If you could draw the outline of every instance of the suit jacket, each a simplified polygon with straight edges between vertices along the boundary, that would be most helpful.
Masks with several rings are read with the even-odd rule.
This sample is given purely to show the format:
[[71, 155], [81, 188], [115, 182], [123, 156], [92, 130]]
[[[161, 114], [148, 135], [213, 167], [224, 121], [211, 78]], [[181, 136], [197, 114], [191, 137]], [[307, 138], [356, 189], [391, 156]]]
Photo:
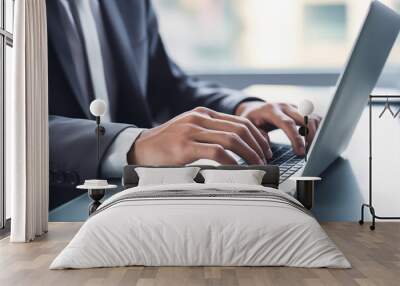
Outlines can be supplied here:
[[[200, 81], [193, 77], [186, 75], [168, 56], [159, 34], [156, 15], [149, 0], [99, 0], [100, 9], [105, 28], [106, 39], [110, 46], [115, 74], [116, 93], [109, 96], [110, 113], [112, 122], [104, 124], [107, 133], [102, 137], [101, 150], [102, 157], [117, 135], [126, 128], [133, 126], [144, 128], [151, 128], [154, 121], [162, 115], [167, 119], [198, 106], [205, 106], [221, 112], [233, 113], [238, 103], [250, 99], [239, 92], [227, 89], [211, 83]], [[96, 156], [95, 124], [89, 110], [89, 105], [92, 98], [80, 90], [77, 76], [72, 67], [72, 53], [66, 41], [68, 35], [60, 22], [61, 5], [59, 1], [47, 0], [49, 73], [49, 109], [50, 165], [52, 185], [75, 185], [87, 178], [95, 178], [99, 172]]]

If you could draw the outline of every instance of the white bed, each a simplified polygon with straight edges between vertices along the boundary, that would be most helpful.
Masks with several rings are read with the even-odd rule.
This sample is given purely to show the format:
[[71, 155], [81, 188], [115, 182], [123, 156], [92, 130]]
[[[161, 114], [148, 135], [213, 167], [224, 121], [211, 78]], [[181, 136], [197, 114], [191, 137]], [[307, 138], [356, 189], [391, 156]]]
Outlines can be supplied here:
[[108, 267], [136, 265], [157, 266], [278, 266], [350, 268], [350, 264], [341, 252], [330, 239], [313, 216], [293, 198], [276, 189], [261, 186], [222, 184], [192, 184], [134, 187], [117, 194], [105, 201], [94, 215], [87, 220], [73, 239], [52, 263], [50, 269]]

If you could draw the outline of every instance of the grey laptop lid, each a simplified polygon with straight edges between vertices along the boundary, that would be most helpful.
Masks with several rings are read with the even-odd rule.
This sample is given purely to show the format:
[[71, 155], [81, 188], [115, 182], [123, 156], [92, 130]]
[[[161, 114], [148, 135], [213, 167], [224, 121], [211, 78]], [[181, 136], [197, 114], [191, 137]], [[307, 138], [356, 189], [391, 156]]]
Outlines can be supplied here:
[[368, 101], [369, 96], [375, 86], [399, 32], [400, 26], [400, 16], [394, 11], [377, 1], [373, 1], [370, 6], [366, 19], [351, 53], [346, 66], [337, 84], [335, 92], [328, 111], [310, 148], [309, 159], [303, 171], [303, 175], [309, 176], [314, 175], [318, 175], [324, 171], [346, 148], [351, 138], [355, 128]]

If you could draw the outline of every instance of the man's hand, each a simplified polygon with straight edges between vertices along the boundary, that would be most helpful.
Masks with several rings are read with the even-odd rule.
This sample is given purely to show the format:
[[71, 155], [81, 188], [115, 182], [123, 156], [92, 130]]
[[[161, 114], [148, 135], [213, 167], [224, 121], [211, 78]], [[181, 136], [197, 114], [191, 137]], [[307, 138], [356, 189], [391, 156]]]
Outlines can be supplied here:
[[[304, 118], [299, 114], [295, 105], [284, 103], [269, 103], [254, 101], [252, 102], [245, 102], [239, 105], [236, 111], [236, 115], [244, 117], [250, 120], [255, 125], [263, 131], [268, 132], [274, 129], [282, 129], [290, 140], [296, 154], [300, 155], [304, 155], [305, 151], [304, 141], [298, 131], [297, 125], [304, 125]], [[309, 118], [308, 128], [309, 126], [308, 142], [312, 142], [322, 117], [312, 114]]]
[[184, 113], [157, 127], [144, 131], [136, 141], [134, 145], [128, 154], [128, 163], [132, 164], [149, 165], [183, 165], [203, 158], [215, 160], [222, 164], [237, 164], [236, 160], [226, 151], [228, 149], [240, 156], [250, 164], [266, 164], [266, 159], [270, 159], [272, 155], [267, 139], [254, 124], [244, 117], [224, 114], [202, 107], [198, 107], [191, 111]]

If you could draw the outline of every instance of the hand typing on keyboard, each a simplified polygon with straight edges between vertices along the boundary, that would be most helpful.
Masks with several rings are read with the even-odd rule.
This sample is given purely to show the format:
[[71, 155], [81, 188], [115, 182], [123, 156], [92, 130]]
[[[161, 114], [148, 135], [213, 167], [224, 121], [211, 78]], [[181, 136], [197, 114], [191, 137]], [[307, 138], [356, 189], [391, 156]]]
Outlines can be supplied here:
[[[199, 159], [209, 159], [224, 164], [238, 164], [237, 160], [227, 150], [231, 151], [243, 158], [248, 164], [265, 164], [269, 161], [293, 159], [294, 154], [284, 153], [278, 159], [276, 154], [273, 160], [273, 152], [269, 145], [268, 132], [280, 127], [287, 135], [291, 141], [294, 150], [297, 155], [304, 155], [304, 144], [302, 138], [299, 134], [296, 125], [302, 123], [302, 117], [297, 111], [296, 107], [288, 104], [269, 103], [254, 101], [241, 103], [236, 109], [236, 116], [217, 112], [207, 108], [199, 107], [179, 115], [159, 126], [150, 129], [144, 130], [135, 142], [127, 156], [128, 163], [142, 165], [161, 165], [166, 164], [181, 165], [190, 163]], [[321, 118], [312, 114], [309, 118], [309, 130], [310, 142], [315, 133]], [[279, 154], [285, 150], [274, 150]]]
[[146, 165], [184, 165], [200, 159], [206, 159], [213, 160], [219, 163], [229, 165], [238, 163], [234, 157], [226, 150], [230, 150], [245, 159], [248, 164], [266, 164], [267, 160], [272, 158], [272, 154], [270, 150], [269, 143], [257, 127], [247, 119], [242, 117], [220, 113], [203, 107], [199, 107], [179, 115], [159, 126], [149, 129], [143, 131], [129, 152], [127, 158], [129, 164]]
[[[250, 101], [240, 104], [236, 111], [236, 115], [243, 116], [247, 118], [255, 125], [266, 133], [274, 129], [282, 129], [290, 140], [291, 142], [294, 153], [298, 155], [303, 156], [305, 152], [305, 148], [303, 139], [298, 132], [297, 125], [302, 125], [305, 119], [299, 113], [295, 105], [284, 103], [268, 103], [260, 101]], [[318, 127], [321, 120], [320, 116], [313, 114], [309, 115], [309, 122], [308, 127], [309, 131], [307, 141], [312, 142]], [[275, 150], [271, 150], [273, 154]], [[278, 151], [283, 153], [283, 150]], [[276, 158], [275, 153], [274, 156]]]

